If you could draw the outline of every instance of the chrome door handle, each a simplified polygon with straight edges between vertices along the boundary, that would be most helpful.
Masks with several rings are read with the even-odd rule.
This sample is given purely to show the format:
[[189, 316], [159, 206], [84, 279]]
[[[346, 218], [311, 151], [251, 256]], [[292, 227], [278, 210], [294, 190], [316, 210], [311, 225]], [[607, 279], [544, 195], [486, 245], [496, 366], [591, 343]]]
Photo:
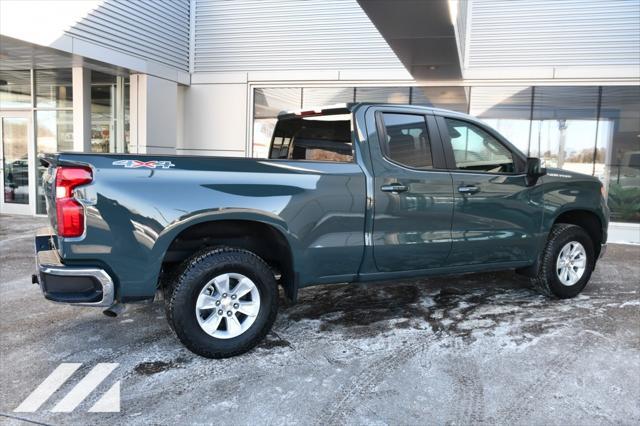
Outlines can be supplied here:
[[394, 184], [383, 185], [380, 187], [381, 191], [386, 192], [398, 193], [407, 191], [408, 190], [407, 186], [397, 183], [392, 183]]
[[473, 185], [462, 185], [458, 187], [458, 192], [464, 194], [471, 194], [479, 192], [479, 188]]

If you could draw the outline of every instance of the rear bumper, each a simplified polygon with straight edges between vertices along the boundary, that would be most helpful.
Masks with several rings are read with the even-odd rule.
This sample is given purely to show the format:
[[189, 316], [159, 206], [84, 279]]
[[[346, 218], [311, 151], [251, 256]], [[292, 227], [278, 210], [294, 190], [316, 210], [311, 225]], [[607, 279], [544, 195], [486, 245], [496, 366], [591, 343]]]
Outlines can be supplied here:
[[62, 263], [55, 248], [52, 243], [52, 231], [48, 228], [40, 229], [35, 238], [36, 266], [36, 281], [40, 286], [45, 298], [52, 301], [82, 306], [109, 307], [115, 303], [115, 288], [112, 278], [105, 270], [95, 267], [84, 267], [68, 266]]

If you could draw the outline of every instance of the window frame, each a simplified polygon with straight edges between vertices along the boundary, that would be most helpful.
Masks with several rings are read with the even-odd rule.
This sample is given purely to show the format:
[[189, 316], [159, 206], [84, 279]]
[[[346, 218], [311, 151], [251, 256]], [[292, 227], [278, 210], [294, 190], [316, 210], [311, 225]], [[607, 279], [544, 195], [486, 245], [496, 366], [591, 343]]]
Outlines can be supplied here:
[[[485, 124], [465, 116], [461, 116], [452, 114], [443, 114], [439, 113], [435, 116], [442, 143], [443, 149], [445, 153], [445, 159], [447, 166], [447, 170], [453, 172], [474, 174], [515, 176], [526, 175], [525, 165], [527, 157], [512, 144], [498, 133]], [[478, 170], [466, 170], [457, 168], [451, 139], [445, 119], [449, 119], [463, 122], [479, 128], [492, 137], [507, 150], [511, 153], [515, 167], [517, 171], [513, 172], [494, 172]]]
[[[403, 108], [386, 108], [376, 109], [375, 114], [376, 130], [378, 134], [378, 141], [382, 159], [398, 167], [413, 171], [422, 172], [445, 171], [447, 170], [445, 158], [443, 151], [442, 143], [437, 130], [437, 125], [434, 115], [427, 111], [409, 110], [405, 107]], [[387, 144], [388, 137], [384, 120], [384, 114], [398, 114], [418, 116], [423, 118], [429, 139], [429, 143], [431, 152], [433, 167], [429, 169], [418, 168], [398, 162], [390, 157]]]

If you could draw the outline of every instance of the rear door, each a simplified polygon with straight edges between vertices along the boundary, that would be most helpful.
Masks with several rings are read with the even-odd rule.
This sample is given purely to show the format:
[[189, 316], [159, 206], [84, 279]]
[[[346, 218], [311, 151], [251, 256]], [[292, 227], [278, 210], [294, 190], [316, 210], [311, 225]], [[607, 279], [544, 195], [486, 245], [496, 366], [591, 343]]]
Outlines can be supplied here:
[[381, 107], [371, 107], [367, 113], [367, 127], [376, 129], [377, 138], [369, 138], [369, 146], [374, 177], [374, 201], [373, 250], [376, 267], [382, 272], [417, 270], [435, 268], [443, 265], [451, 249], [451, 221], [453, 205], [453, 194], [451, 176], [445, 168], [444, 154], [433, 115], [425, 111], [411, 112], [405, 108]]
[[460, 116], [437, 116], [448, 168], [451, 172], [455, 199], [452, 229], [453, 247], [447, 262], [447, 266], [512, 262], [518, 263], [534, 261], [536, 253], [542, 217], [542, 192], [539, 185], [527, 186], [524, 170], [526, 158], [510, 144], [489, 128]]

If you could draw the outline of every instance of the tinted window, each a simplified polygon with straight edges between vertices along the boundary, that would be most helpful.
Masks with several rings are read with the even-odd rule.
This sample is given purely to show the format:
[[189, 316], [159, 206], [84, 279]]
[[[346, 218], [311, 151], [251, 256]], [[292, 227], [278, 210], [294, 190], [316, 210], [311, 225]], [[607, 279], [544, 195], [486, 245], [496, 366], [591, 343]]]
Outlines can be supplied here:
[[419, 115], [384, 113], [383, 117], [386, 134], [383, 149], [387, 157], [396, 162], [414, 168], [429, 169], [433, 168], [432, 153], [425, 120], [425, 116]]
[[470, 123], [452, 119], [445, 118], [449, 135], [450, 137], [457, 169], [501, 173], [511, 173], [515, 170], [513, 157], [511, 152], [492, 136], [482, 129], [475, 125]]
[[351, 126], [350, 115], [328, 115], [324, 116], [288, 119], [279, 121], [274, 133], [269, 158], [276, 159], [308, 160], [321, 161], [348, 162], [353, 161], [353, 147], [351, 139]]

